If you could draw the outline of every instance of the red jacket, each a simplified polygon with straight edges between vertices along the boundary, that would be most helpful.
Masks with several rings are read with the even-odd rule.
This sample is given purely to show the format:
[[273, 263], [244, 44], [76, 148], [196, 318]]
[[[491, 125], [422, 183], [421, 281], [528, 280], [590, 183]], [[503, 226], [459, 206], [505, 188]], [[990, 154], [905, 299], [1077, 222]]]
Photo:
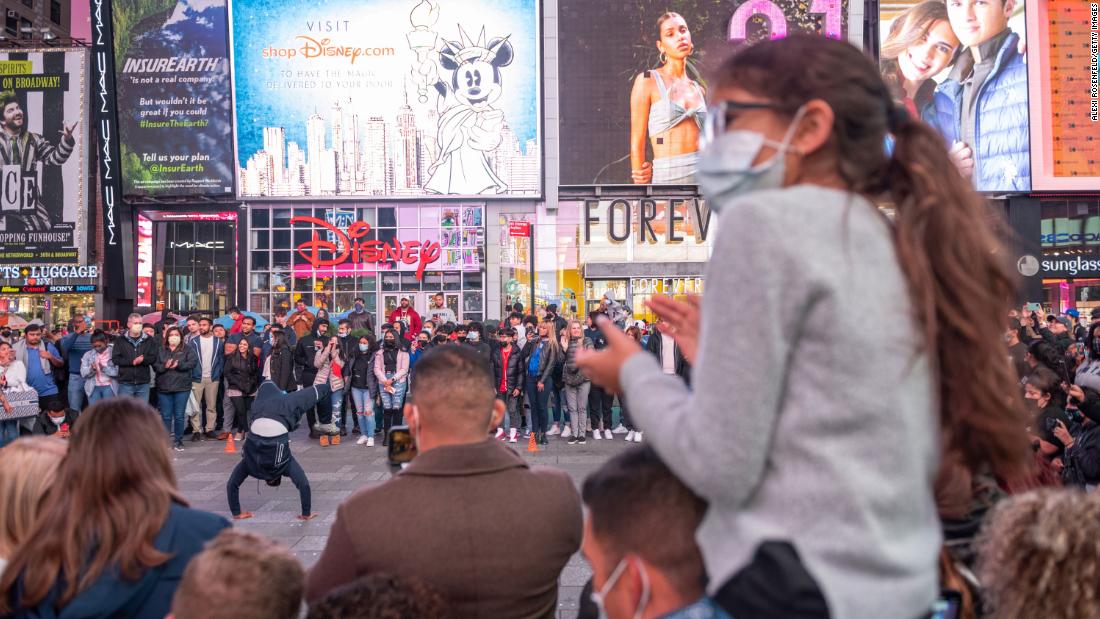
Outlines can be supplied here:
[[405, 338], [411, 341], [415, 339], [422, 329], [422, 322], [418, 313], [410, 306], [406, 310], [399, 307], [392, 312], [389, 317], [388, 322], [394, 324], [399, 321], [405, 322], [407, 327], [405, 334]]

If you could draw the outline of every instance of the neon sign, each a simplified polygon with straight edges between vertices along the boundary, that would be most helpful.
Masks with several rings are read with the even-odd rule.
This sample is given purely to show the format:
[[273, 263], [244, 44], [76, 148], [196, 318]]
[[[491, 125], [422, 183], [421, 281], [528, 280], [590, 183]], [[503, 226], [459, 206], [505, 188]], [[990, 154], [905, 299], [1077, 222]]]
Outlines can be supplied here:
[[[375, 240], [364, 240], [371, 230], [371, 225], [361, 221], [354, 222], [341, 229], [323, 220], [312, 217], [295, 217], [290, 220], [291, 224], [311, 224], [314, 228], [312, 239], [299, 245], [296, 251], [315, 268], [329, 267], [347, 264], [357, 264], [402, 263], [408, 265], [417, 264], [416, 279], [422, 280], [427, 266], [438, 261], [441, 256], [441, 245], [434, 241], [409, 240], [404, 242], [396, 240], [392, 243]], [[327, 238], [322, 238], [318, 230], [324, 231]]]

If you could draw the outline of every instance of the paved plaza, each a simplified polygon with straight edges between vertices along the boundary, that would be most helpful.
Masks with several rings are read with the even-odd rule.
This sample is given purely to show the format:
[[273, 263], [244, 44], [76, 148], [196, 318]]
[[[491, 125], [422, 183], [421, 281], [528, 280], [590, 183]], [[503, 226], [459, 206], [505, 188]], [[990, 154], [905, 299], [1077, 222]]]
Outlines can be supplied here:
[[[371, 448], [354, 445], [358, 435], [345, 436], [341, 445], [323, 448], [308, 439], [303, 427], [292, 435], [292, 450], [311, 480], [313, 509], [320, 517], [308, 522], [300, 522], [295, 518], [300, 512], [299, 494], [288, 478], [279, 487], [274, 489], [250, 477], [241, 488], [242, 510], [255, 512], [255, 518], [234, 523], [237, 527], [265, 535], [287, 546], [307, 568], [317, 560], [323, 548], [338, 505], [355, 491], [389, 480], [391, 472], [381, 445]], [[230, 517], [224, 486], [232, 469], [240, 459], [240, 445], [236, 454], [224, 453], [225, 443], [215, 441], [191, 442], [188, 436], [183, 453], [173, 452], [173, 461], [181, 490], [192, 506]], [[578, 488], [585, 477], [609, 457], [627, 447], [622, 435], [614, 435], [614, 441], [588, 439], [587, 445], [569, 445], [555, 437], [537, 453], [526, 453], [526, 443], [515, 444], [520, 454], [531, 463], [559, 468], [571, 476]], [[590, 576], [589, 568], [578, 553], [564, 570], [560, 579], [559, 618], [572, 619], [575, 615], [581, 589]]]

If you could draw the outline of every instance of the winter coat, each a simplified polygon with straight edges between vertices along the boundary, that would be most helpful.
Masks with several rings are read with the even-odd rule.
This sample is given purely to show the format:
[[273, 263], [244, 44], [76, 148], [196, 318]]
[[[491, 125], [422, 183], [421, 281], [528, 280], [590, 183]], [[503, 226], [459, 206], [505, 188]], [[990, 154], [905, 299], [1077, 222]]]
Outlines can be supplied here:
[[314, 358], [319, 349], [314, 343], [320, 342], [322, 348], [327, 342], [328, 338], [320, 336], [313, 332], [300, 338], [295, 346], [294, 355], [297, 376], [299, 384], [305, 386], [314, 384], [318, 369], [314, 366]]
[[[339, 344], [331, 350], [326, 347], [317, 351], [314, 356], [314, 365], [318, 370], [313, 384], [327, 383], [334, 392], [342, 390], [345, 384], [344, 378], [347, 363], [344, 356], [340, 353]], [[341, 365], [339, 373], [334, 370], [334, 365]]]
[[582, 349], [589, 350], [593, 349], [593, 343], [588, 337], [576, 338], [571, 337], [568, 343], [568, 347], [565, 353], [565, 358], [563, 366], [562, 380], [565, 385], [576, 387], [582, 385], [586, 382], [590, 382], [590, 378], [585, 375], [576, 364], [575, 356], [578, 349]]
[[[154, 367], [156, 374], [156, 388], [159, 393], [175, 393], [192, 390], [192, 373], [194, 368], [199, 362], [198, 358], [192, 347], [181, 344], [174, 352], [166, 348], [160, 348]], [[167, 361], [175, 359], [179, 365], [171, 368], [164, 367]]]
[[364, 310], [363, 312], [352, 311], [348, 313], [347, 318], [349, 320], [351, 328], [354, 331], [360, 330], [373, 331], [372, 318], [370, 313]]
[[[397, 351], [397, 358], [396, 371], [393, 377], [394, 382], [403, 382], [408, 376], [410, 365], [410, 357], [408, 352], [399, 348]], [[385, 368], [384, 353], [386, 348], [380, 348], [374, 355], [373, 359], [374, 373], [376, 378], [381, 381], [387, 380]]]
[[[1001, 45], [992, 71], [981, 86], [976, 98], [974, 138], [975, 144], [968, 145], [973, 149], [975, 166], [973, 173], [975, 187], [981, 191], [1027, 192], [1031, 190], [1031, 178], [1027, 68], [1023, 55], [1018, 52], [1020, 37], [1012, 32]], [[964, 87], [953, 75], [938, 86], [933, 96], [933, 105], [928, 109], [924, 120], [937, 129], [944, 137], [948, 147], [960, 140], [963, 133], [961, 125]]]
[[[543, 347], [539, 361], [538, 370], [536, 373], [538, 382], [546, 383], [550, 381], [560, 360], [561, 355], [560, 348], [553, 348], [549, 341]], [[535, 351], [540, 340], [537, 337], [529, 341], [523, 350], [523, 370], [525, 376], [528, 372], [529, 362]]]
[[503, 347], [496, 347], [492, 352], [492, 365], [494, 380], [494, 391], [499, 393], [502, 377], [506, 382], [506, 389], [509, 394], [517, 388], [522, 391], [524, 384], [524, 375], [525, 371], [523, 351], [514, 344], [509, 344], [511, 351], [506, 368], [504, 367], [503, 354]]
[[[86, 352], [81, 358], [80, 367], [80, 376], [85, 379], [84, 387], [86, 395], [90, 397], [96, 385], [95, 380], [96, 373], [95, 368], [98, 353], [93, 349]], [[112, 392], [117, 395], [118, 391], [118, 368], [111, 358], [113, 354], [113, 344], [107, 346], [108, 359], [107, 364], [102, 370], [103, 374], [108, 377]]]
[[246, 356], [234, 352], [225, 362], [225, 369], [226, 387], [240, 391], [244, 395], [251, 395], [256, 392], [259, 384], [259, 372], [256, 357], [251, 353]]
[[268, 356], [266, 364], [270, 380], [283, 391], [293, 391], [297, 388], [297, 384], [294, 379], [294, 352], [287, 346], [273, 348]]
[[[678, 344], [674, 344], [674, 370], [677, 375], [684, 379], [685, 383], [690, 385], [691, 373], [691, 367], [684, 356]], [[645, 347], [652, 354], [656, 357], [659, 363], [661, 363], [662, 348], [664, 335], [657, 329], [650, 335]]]
[[1074, 441], [1073, 445], [1065, 449], [1063, 456], [1064, 467], [1062, 473], [1063, 484], [1081, 487], [1100, 484], [1100, 426], [1093, 424], [1089, 424], [1073, 436]]
[[372, 398], [378, 394], [378, 385], [377, 378], [374, 373], [373, 360], [373, 356], [369, 351], [365, 353], [358, 353], [353, 359], [347, 373], [351, 387], [357, 389], [369, 389]]
[[[128, 335], [123, 335], [116, 338], [113, 344], [112, 361], [118, 368], [118, 382], [122, 384], [135, 385], [148, 384], [150, 380], [150, 369], [158, 359], [159, 351], [155, 338], [143, 334], [135, 345]], [[143, 358], [140, 364], [135, 366], [133, 362], [139, 356]]]
[[[224, 348], [225, 341], [215, 336], [211, 336], [214, 349], [213, 348], [212, 365], [210, 375], [210, 380], [216, 382], [221, 379], [224, 368], [225, 359]], [[199, 336], [192, 339], [188, 344], [195, 351], [197, 361], [196, 365], [192, 370], [192, 382], [201, 382], [203, 373], [202, 360], [202, 353], [200, 341], [203, 337]]]

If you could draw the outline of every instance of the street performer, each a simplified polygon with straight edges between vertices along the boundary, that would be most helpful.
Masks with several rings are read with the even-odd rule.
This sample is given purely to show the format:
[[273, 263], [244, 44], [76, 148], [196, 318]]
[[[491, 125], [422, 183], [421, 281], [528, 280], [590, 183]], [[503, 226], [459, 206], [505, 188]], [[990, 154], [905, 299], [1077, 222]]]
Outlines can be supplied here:
[[318, 384], [288, 394], [270, 381], [266, 381], [260, 386], [251, 410], [252, 421], [243, 446], [242, 461], [234, 468], [226, 487], [230, 510], [235, 520], [250, 518], [255, 514], [241, 511], [239, 496], [239, 487], [250, 476], [265, 481], [269, 486], [278, 487], [283, 476], [289, 477], [300, 492], [301, 512], [298, 520], [311, 520], [318, 515], [311, 512], [311, 492], [307, 476], [298, 462], [290, 453], [289, 434], [297, 428], [304, 413], [314, 407], [318, 401], [330, 397], [331, 389], [327, 383]]

